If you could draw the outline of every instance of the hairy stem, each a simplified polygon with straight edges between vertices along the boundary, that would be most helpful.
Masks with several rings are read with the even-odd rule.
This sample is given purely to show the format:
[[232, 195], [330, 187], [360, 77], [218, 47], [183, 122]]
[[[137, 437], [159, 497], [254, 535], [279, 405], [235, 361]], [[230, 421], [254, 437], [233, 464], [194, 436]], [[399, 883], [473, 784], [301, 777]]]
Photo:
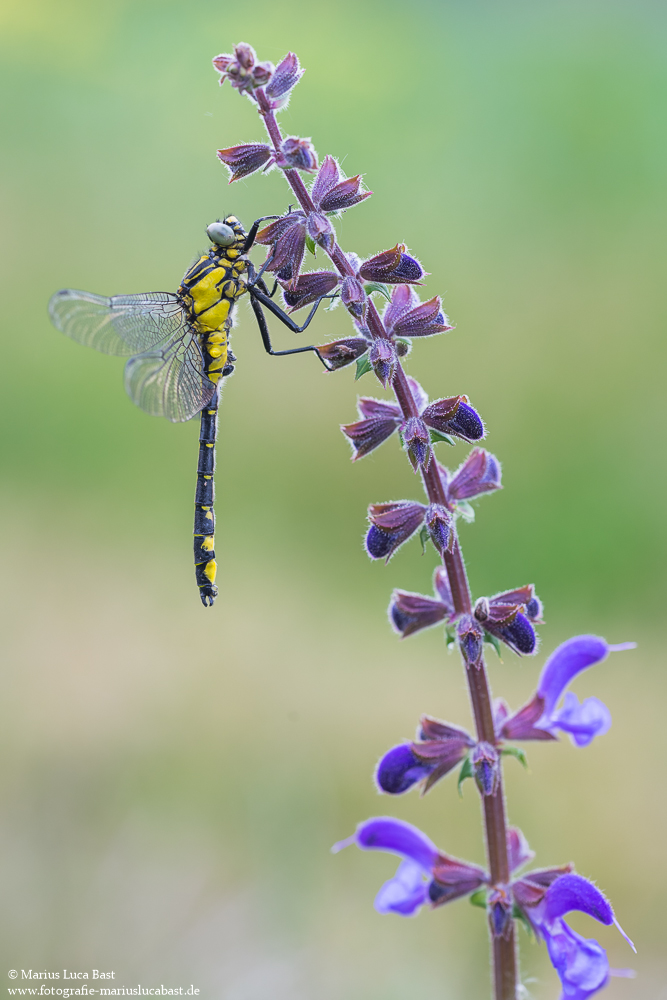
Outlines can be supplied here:
[[[507, 885], [510, 879], [506, 814], [501, 767], [497, 790], [493, 796], [482, 796], [487, 856], [492, 885]], [[496, 744], [490, 688], [483, 659], [477, 667], [465, 668], [478, 741]], [[513, 921], [509, 938], [492, 936], [494, 1000], [516, 1000], [517, 972], [515, 930]], [[455, 609], [459, 613], [470, 613], [472, 604], [468, 579], [459, 543], [456, 539], [451, 553], [445, 553], [443, 559], [451, 588]], [[404, 418], [419, 416], [419, 410], [403, 368], [399, 361], [392, 386]], [[446, 496], [433, 458], [427, 469], [421, 472], [424, 489], [432, 503], [446, 504]], [[257, 90], [259, 110], [275, 149], [279, 149], [282, 138], [277, 120], [263, 91]], [[302, 209], [306, 212], [314, 211], [315, 207], [302, 179], [296, 170], [285, 170], [284, 174]], [[374, 304], [370, 299], [367, 308], [367, 321], [370, 332], [376, 338], [387, 338], [387, 333]], [[355, 273], [337, 242], [327, 253], [340, 274], [344, 276]]]

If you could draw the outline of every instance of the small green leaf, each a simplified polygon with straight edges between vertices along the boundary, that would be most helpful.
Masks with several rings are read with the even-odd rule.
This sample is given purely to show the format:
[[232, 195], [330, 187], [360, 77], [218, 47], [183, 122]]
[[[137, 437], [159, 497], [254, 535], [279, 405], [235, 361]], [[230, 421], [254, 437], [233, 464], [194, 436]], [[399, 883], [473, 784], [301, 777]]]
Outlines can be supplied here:
[[450, 435], [441, 433], [434, 430], [430, 430], [430, 439], [433, 444], [440, 442], [444, 442], [451, 446], [455, 446], [456, 442]]
[[472, 905], [486, 909], [487, 903], [487, 892], [485, 888], [480, 888], [470, 895], [469, 900]]
[[389, 301], [391, 300], [391, 293], [385, 284], [377, 282], [364, 283], [364, 289], [367, 295], [371, 296], [374, 292], [378, 292], [381, 294]]
[[510, 746], [507, 746], [501, 749], [501, 754], [505, 755], [509, 755], [517, 759], [525, 769], [528, 769], [528, 763], [526, 753], [522, 748]]
[[500, 661], [502, 662], [501, 649], [500, 642], [497, 637], [494, 636], [490, 633], [485, 630], [484, 635], [484, 641], [492, 646], [497, 654]]
[[445, 629], [445, 638], [448, 649], [451, 646], [456, 644], [456, 632], [454, 627], [448, 624]]
[[314, 256], [316, 256], [316, 245], [313, 239], [306, 234], [306, 247], [309, 252]]
[[474, 522], [475, 518], [475, 510], [469, 502], [465, 501], [458, 501], [455, 508], [455, 514], [462, 516], [465, 521], [469, 523]]
[[457, 784], [460, 797], [462, 797], [462, 783], [468, 778], [474, 778], [474, 773], [469, 754], [464, 760], [459, 772], [458, 782]]
[[426, 553], [426, 545], [429, 539], [429, 533], [427, 527], [423, 526], [419, 533], [419, 537], [422, 547], [422, 554], [425, 555]]
[[356, 360], [356, 368], [355, 381], [361, 378], [363, 375], [372, 370], [372, 367], [367, 356], [364, 355]]

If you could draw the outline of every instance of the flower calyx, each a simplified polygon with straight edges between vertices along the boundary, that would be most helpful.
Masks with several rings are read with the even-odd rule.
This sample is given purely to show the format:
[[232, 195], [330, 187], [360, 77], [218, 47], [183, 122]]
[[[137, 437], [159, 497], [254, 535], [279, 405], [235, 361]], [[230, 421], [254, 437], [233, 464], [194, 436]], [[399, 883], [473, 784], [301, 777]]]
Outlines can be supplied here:
[[503, 642], [519, 655], [533, 655], [537, 650], [537, 639], [533, 623], [542, 621], [542, 604], [535, 595], [533, 585], [528, 585], [521, 588], [497, 594], [490, 598], [481, 598], [476, 602], [473, 613], [476, 620], [487, 633]]

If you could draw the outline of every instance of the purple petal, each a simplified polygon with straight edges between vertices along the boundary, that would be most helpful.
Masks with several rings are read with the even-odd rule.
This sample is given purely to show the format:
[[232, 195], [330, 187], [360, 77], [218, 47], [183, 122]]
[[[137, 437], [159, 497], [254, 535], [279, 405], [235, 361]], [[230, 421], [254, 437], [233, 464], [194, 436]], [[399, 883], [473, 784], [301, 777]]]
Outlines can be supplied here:
[[470, 442], [477, 441], [484, 437], [485, 431], [483, 423], [480, 417], [463, 396], [456, 396], [438, 400], [426, 407], [422, 414], [423, 421], [435, 430], [441, 433], [452, 434]]
[[311, 197], [316, 206], [318, 207], [325, 194], [337, 184], [340, 178], [340, 170], [337, 161], [328, 154], [324, 160], [314, 181], [311, 191]]
[[406, 313], [395, 322], [393, 329], [393, 335], [400, 337], [424, 337], [448, 331], [454, 328], [448, 322], [447, 318], [441, 309], [441, 301], [440, 297], [435, 297]]
[[266, 269], [270, 271], [282, 271], [281, 277], [297, 278], [302, 264], [305, 251], [305, 221], [290, 227], [275, 243], [272, 257]]
[[537, 637], [533, 626], [526, 616], [518, 611], [510, 622], [503, 624], [498, 624], [490, 618], [483, 622], [484, 628], [506, 644], [519, 655], [532, 655], [537, 652]]
[[341, 425], [341, 430], [349, 438], [354, 450], [352, 460], [355, 461], [367, 455], [389, 438], [397, 429], [401, 421], [395, 418], [388, 419], [367, 419], [348, 425]]
[[[283, 293], [286, 304], [293, 310], [299, 309], [332, 291], [338, 283], [339, 278], [334, 272], [326, 271], [316, 271], [303, 273], [295, 280], [291, 282], [289, 288], [285, 288]], [[359, 338], [347, 338], [344, 342], [356, 340]]]
[[375, 778], [380, 790], [389, 794], [402, 794], [418, 782], [427, 777], [436, 768], [436, 763], [426, 763], [415, 756], [409, 743], [394, 747], [381, 758], [377, 768]]
[[390, 817], [376, 817], [359, 824], [355, 833], [350, 837], [335, 844], [331, 851], [335, 853], [354, 842], [361, 850], [378, 850], [411, 860], [420, 866], [426, 875], [430, 873], [439, 856], [438, 850], [428, 837], [412, 824]]
[[362, 337], [346, 338], [318, 346], [318, 351], [327, 362], [331, 370], [336, 370], [352, 363], [364, 354], [369, 349], [369, 342]]
[[310, 138], [286, 137], [281, 144], [281, 154], [277, 161], [278, 165], [286, 169], [298, 169], [310, 172], [317, 170], [317, 154]]
[[360, 397], [358, 400], [358, 410], [361, 417], [369, 419], [381, 419], [385, 420], [392, 419], [402, 420], [401, 410], [399, 405], [390, 401], [380, 400], [370, 397]]
[[275, 71], [265, 91], [268, 97], [273, 100], [282, 97], [290, 91], [296, 84], [302, 76], [304, 71], [300, 67], [298, 59], [296, 55], [290, 52], [283, 59], [276, 67]]
[[383, 558], [389, 559], [394, 552], [417, 531], [423, 521], [425, 508], [422, 504], [404, 501], [394, 503], [370, 505], [368, 514], [371, 525], [366, 537], [366, 546], [369, 556], [374, 559]]
[[605, 734], [611, 726], [611, 714], [605, 703], [594, 697], [589, 697], [580, 704], [576, 695], [572, 692], [566, 692], [563, 707], [551, 715], [549, 722], [549, 730], [559, 729], [570, 734], [573, 743], [579, 747], [588, 746], [596, 736]]
[[[407, 379], [415, 402], [420, 415], [428, 403], [428, 396], [420, 384], [415, 379], [408, 375]], [[396, 286], [395, 291], [399, 289], [406, 289], [411, 290], [411, 286], [400, 286]]]
[[450, 614], [454, 612], [454, 603], [452, 595], [447, 572], [444, 566], [438, 566], [434, 573], [434, 588]]
[[524, 835], [520, 829], [515, 827], [509, 827], [508, 847], [509, 861], [511, 873], [515, 871], [534, 858], [535, 854], [530, 848]]
[[561, 981], [563, 988], [562, 1000], [587, 1000], [606, 986], [609, 976], [609, 965], [605, 951], [599, 943], [593, 939], [585, 939], [574, 931], [562, 920], [557, 920], [549, 930], [543, 930], [550, 959]]
[[545, 897], [545, 907], [544, 918], [549, 923], [573, 910], [578, 910], [586, 913], [605, 925], [611, 925], [614, 921], [613, 909], [604, 895], [592, 882], [580, 875], [571, 872], [555, 880], [550, 887]]
[[359, 275], [366, 281], [407, 284], [419, 282], [426, 274], [417, 260], [405, 252], [405, 245], [399, 243], [393, 248], [376, 255], [363, 263], [359, 269]]
[[501, 472], [500, 463], [491, 453], [481, 448], [476, 448], [469, 455], [452, 477], [447, 486], [449, 497], [454, 500], [463, 500], [472, 498], [487, 492], [493, 491], [501, 488]]
[[537, 691], [545, 700], [545, 715], [550, 716], [563, 692], [570, 682], [578, 673], [603, 660], [610, 651], [622, 650], [635, 647], [633, 643], [625, 643], [615, 646], [609, 646], [603, 638], [592, 635], [580, 635], [572, 638], [561, 644], [547, 660], [540, 676]]
[[410, 860], [404, 860], [399, 866], [395, 875], [382, 886], [375, 899], [374, 904], [376, 911], [383, 914], [392, 912], [402, 916], [412, 916], [428, 899], [428, 884], [424, 879], [424, 872], [420, 865]]
[[393, 594], [388, 613], [392, 627], [404, 638], [420, 630], [434, 626], [443, 620], [454, 609], [442, 602], [419, 594], [396, 590]]
[[302, 211], [295, 211], [279, 218], [260, 230], [256, 235], [255, 242], [266, 245], [273, 244], [292, 227], [298, 225], [304, 225], [306, 217]]
[[257, 143], [251, 144], [242, 144], [216, 151], [218, 158], [226, 165], [230, 172], [230, 183], [254, 172], [264, 165], [270, 159], [271, 149], [268, 145]]
[[398, 285], [393, 289], [391, 300], [386, 307], [383, 314], [383, 322], [387, 332], [391, 332], [396, 322], [404, 315], [414, 308], [419, 305], [419, 297], [412, 287], [408, 285]]
[[359, 191], [361, 183], [361, 174], [342, 181], [331, 188], [323, 195], [319, 202], [319, 208], [324, 212], [332, 212], [341, 211], [355, 205], [369, 197], [373, 193], [369, 191]]

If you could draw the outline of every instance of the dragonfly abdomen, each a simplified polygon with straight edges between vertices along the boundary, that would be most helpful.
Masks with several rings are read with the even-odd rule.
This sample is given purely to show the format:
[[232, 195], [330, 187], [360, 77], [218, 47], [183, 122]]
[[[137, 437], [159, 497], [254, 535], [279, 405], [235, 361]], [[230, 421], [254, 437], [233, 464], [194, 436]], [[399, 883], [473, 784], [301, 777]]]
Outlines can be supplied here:
[[196, 580], [204, 606], [212, 605], [218, 592], [215, 582], [217, 568], [214, 547], [214, 531], [215, 527], [214, 500], [215, 445], [217, 433], [218, 393], [217, 388], [212, 400], [201, 412], [199, 455], [197, 473], [197, 482], [195, 499], [194, 549]]

